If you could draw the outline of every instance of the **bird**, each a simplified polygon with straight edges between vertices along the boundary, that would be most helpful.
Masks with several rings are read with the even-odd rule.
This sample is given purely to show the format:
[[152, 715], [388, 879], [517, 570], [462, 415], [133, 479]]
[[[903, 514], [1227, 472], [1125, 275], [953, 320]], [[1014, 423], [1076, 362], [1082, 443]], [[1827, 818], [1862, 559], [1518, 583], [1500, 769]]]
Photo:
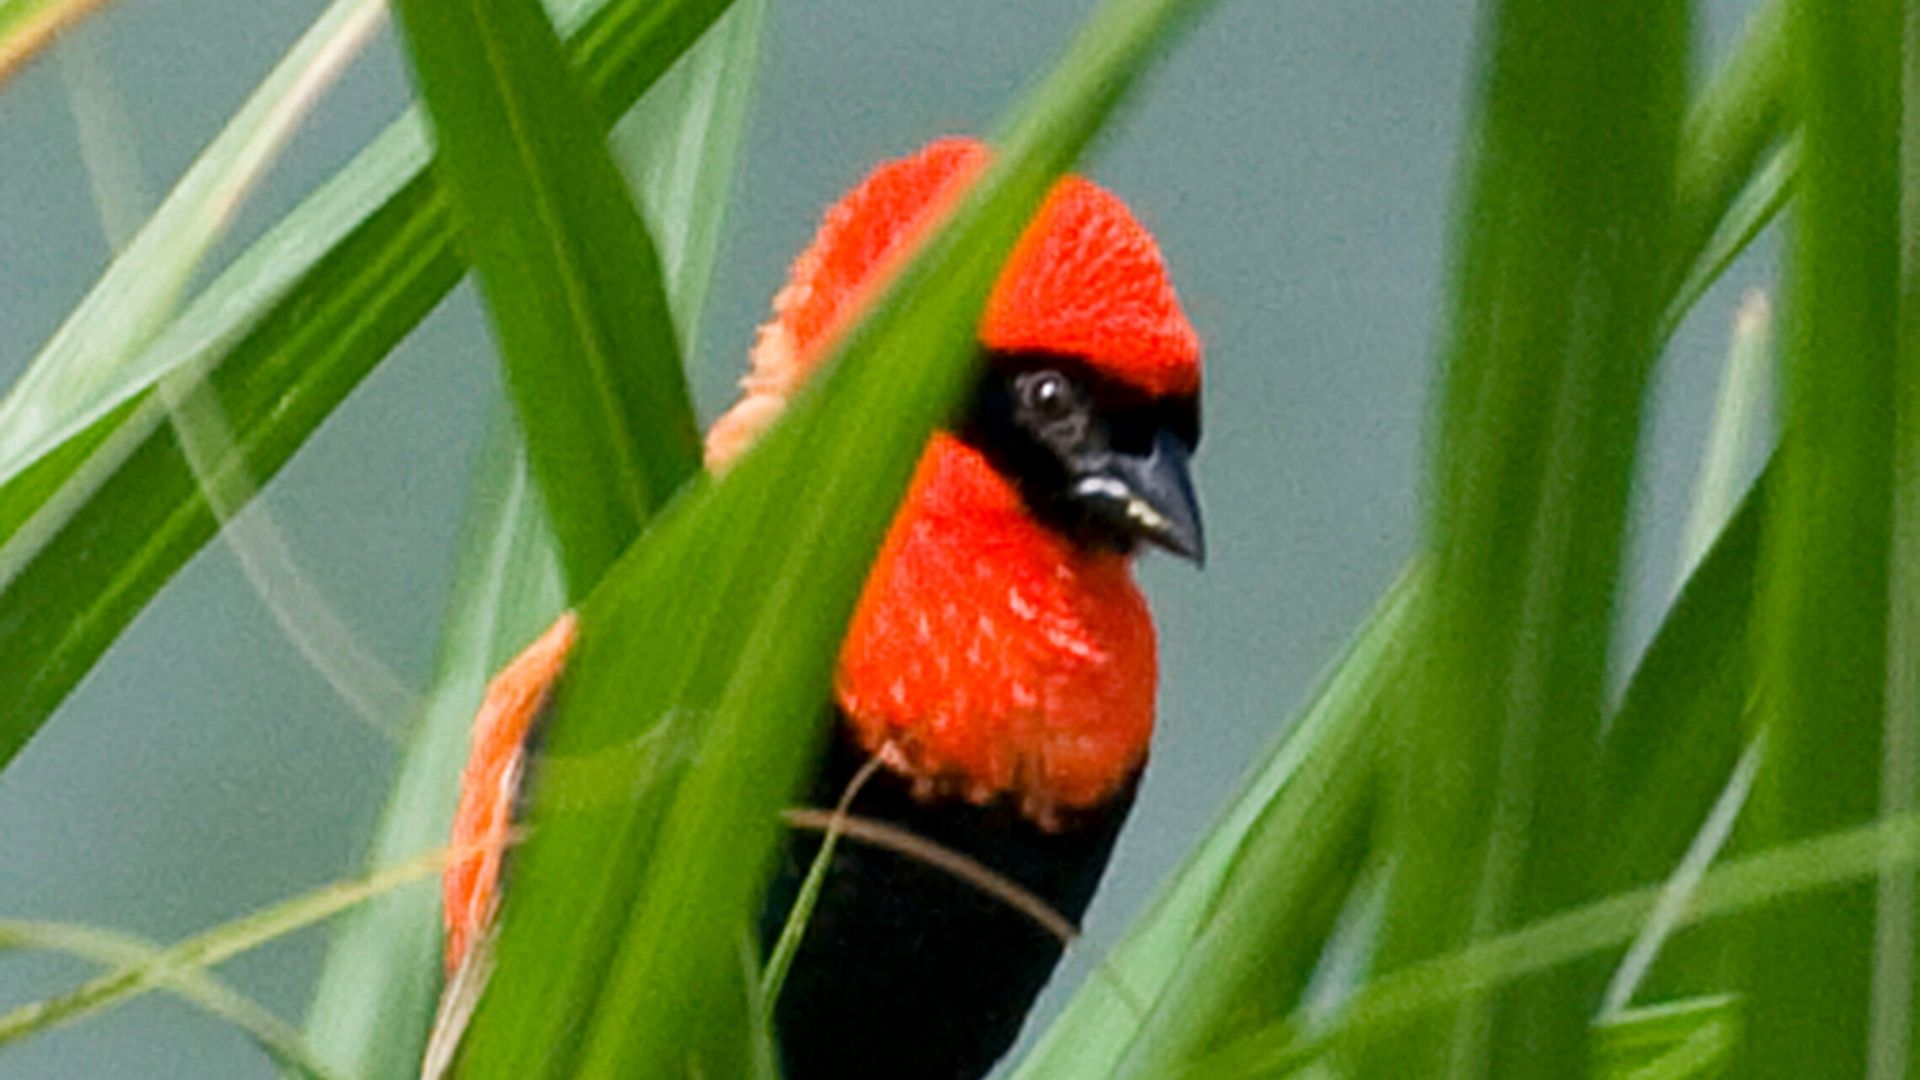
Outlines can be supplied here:
[[[1203, 564], [1205, 540], [1189, 464], [1200, 439], [1201, 341], [1180, 304], [1155, 238], [1114, 193], [1072, 174], [1053, 186], [1006, 260], [978, 322], [979, 379], [958, 414], [930, 437], [859, 597], [837, 661], [827, 748], [801, 803], [833, 808], [847, 835], [837, 842], [775, 1007], [782, 1068], [787, 1080], [978, 1080], [1007, 1052], [1095, 890], [1138, 789], [1154, 726], [1158, 674], [1155, 626], [1131, 568], [1144, 546]], [[992, 149], [977, 139], [950, 135], [878, 166], [827, 211], [754, 339], [740, 398], [707, 431], [705, 467], [723, 473], [776, 418], [915, 244], [992, 161]], [[520, 800], [529, 742], [579, 629], [569, 612], [494, 678], [476, 720], [452, 835], [457, 856], [442, 877], [449, 986], [473, 981], [475, 948], [501, 904], [503, 848]], [[824, 838], [821, 828], [791, 828], [761, 909], [761, 945], [771, 952]]]

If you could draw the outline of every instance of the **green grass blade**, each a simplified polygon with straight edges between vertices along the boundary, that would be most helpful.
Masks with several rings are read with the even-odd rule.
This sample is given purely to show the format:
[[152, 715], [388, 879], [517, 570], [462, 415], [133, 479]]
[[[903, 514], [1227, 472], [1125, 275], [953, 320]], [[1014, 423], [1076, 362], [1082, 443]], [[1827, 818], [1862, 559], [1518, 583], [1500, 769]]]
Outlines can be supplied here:
[[[1880, 805], [1882, 816], [1904, 815], [1920, 809], [1920, 25], [1909, 4], [1903, 24], [1899, 145], [1900, 222], [1898, 328], [1892, 507], [1888, 657]], [[1920, 932], [1916, 874], [1899, 866], [1888, 866], [1877, 879], [1870, 1041], [1870, 1075], [1875, 1079], [1920, 1076], [1920, 985], [1915, 953]]]
[[1656, 961], [1660, 958], [1706, 873], [1725, 851], [1746, 808], [1764, 752], [1764, 737], [1756, 737], [1743, 753], [1730, 778], [1685, 853], [1664, 882], [1659, 903], [1612, 974], [1600, 1014], [1602, 1022], [1630, 1011]]
[[102, 7], [106, 0], [0, 0], [0, 86], [64, 32]]
[[1683, 534], [1679, 577], [1683, 583], [1707, 552], [1741, 498], [1741, 476], [1753, 452], [1772, 385], [1772, 305], [1763, 291], [1754, 290], [1743, 300], [1735, 319], [1734, 329], [1715, 402], [1714, 412]]
[[107, 972], [67, 993], [0, 1013], [0, 1050], [10, 1043], [112, 1008], [142, 994], [192, 978], [250, 950], [336, 916], [374, 898], [435, 876], [448, 861], [445, 850], [436, 850], [361, 878], [332, 884], [251, 913]]
[[[1402, 1033], [1409, 1021], [1528, 977], [1628, 943], [1659, 902], [1660, 888], [1650, 887], [1612, 895], [1377, 979], [1354, 995], [1344, 1013], [1326, 1029], [1307, 1033], [1296, 1019], [1273, 1024], [1240, 1040], [1179, 1075], [1185, 1080], [1230, 1080], [1277, 1075], [1336, 1050]], [[1781, 845], [1727, 861], [1706, 875], [1681, 921], [1689, 925], [1741, 915], [1871, 880], [1890, 866], [1914, 867], [1920, 860], [1920, 816], [1908, 815]], [[1750, 1010], [1744, 1026], [1752, 1030]]]
[[[1773, 165], [1758, 182], [1750, 174], [1783, 122], [1782, 41], [1774, 12], [1752, 22], [1735, 55], [1693, 106], [1679, 171], [1692, 177], [1694, 212], [1712, 216], [1698, 230], [1692, 247], [1675, 250], [1673, 282], [1712, 282], [1780, 207], [1791, 171]], [[1650, 763], [1668, 745], [1660, 739], [1685, 711], [1677, 694], [1720, 687], [1741, 688], [1744, 669], [1725, 675], [1723, 643], [1738, 639], [1750, 592], [1757, 522], [1750, 506], [1716, 551], [1710, 570], [1690, 592], [1685, 616], [1668, 623], [1628, 699], [1628, 712], [1608, 730], [1628, 737], [1608, 742], [1614, 764], [1605, 787], [1616, 795], [1602, 821], [1621, 821], [1627, 808], [1656, 804], [1637, 797]], [[1284, 744], [1258, 770], [1259, 779], [1209, 833], [1205, 843], [1164, 887], [1164, 896], [1141, 915], [1109, 962], [1127, 988], [1146, 1003], [1160, 1001], [1183, 956], [1199, 941], [1222, 891], [1247, 867], [1230, 858], [1241, 847], [1259, 849], [1247, 830], [1308, 752], [1303, 744]], [[1018, 1079], [1112, 1074], [1140, 1027], [1137, 1003], [1122, 999], [1108, 980], [1088, 980], [1017, 1072]], [[1725, 724], [1705, 724], [1692, 751], [1681, 747], [1669, 756], [1673, 772], [1692, 779], [1703, 755], [1709, 804], [1740, 749], [1740, 700], [1700, 710]], [[1660, 843], [1670, 831], [1684, 850], [1699, 814], [1676, 824], [1664, 815], [1646, 815], [1652, 868], [1625, 884], [1658, 880], [1678, 852]], [[1381, 631], [1378, 616], [1334, 674], [1331, 687], [1384, 676], [1374, 642]], [[1688, 678], [1696, 654], [1713, 656], [1712, 675], [1695, 682]], [[1192, 1030], [1211, 1030], [1220, 1018], [1187, 1008]], [[1295, 847], [1303, 838], [1279, 832], [1264, 844]], [[1237, 894], [1257, 906], [1266, 887], [1252, 884]], [[1742, 600], [1731, 614], [1720, 610], [1719, 600]], [[1302, 720], [1301, 740], [1322, 739]], [[1764, 185], [1765, 198], [1734, 195]], [[1333, 833], [1305, 830], [1317, 845]], [[1143, 1041], [1140, 1060], [1161, 1054]], [[1668, 311], [1683, 311], [1693, 302], [1668, 303]], [[1323, 697], [1309, 714], [1336, 705]], [[1188, 1043], [1188, 1035], [1173, 1031], [1171, 1040]], [[1241, 955], [1261, 955], [1251, 944]]]
[[[452, 246], [447, 206], [428, 171], [429, 157], [417, 117], [399, 122], [232, 265], [135, 359], [98, 404], [51, 433], [0, 479], [0, 766], [11, 758], [145, 603], [214, 534], [214, 517], [169, 428], [154, 383], [176, 379], [175, 400], [186, 399], [204, 382], [235, 432], [234, 453], [211, 470], [216, 479], [229, 470], [253, 488], [265, 483], [372, 368], [457, 282], [464, 268]], [[611, 124], [722, 11], [718, 0], [570, 0], [559, 21], [573, 29], [568, 50], [595, 91], [603, 122]]]
[[615, 154], [641, 198], [664, 264], [669, 303], [679, 325], [682, 356], [699, 361], [700, 332], [748, 113], [755, 81], [767, 0], [737, 0], [705, 40], [650, 90], [645, 100], [613, 130]]
[[[329, 1070], [303, 1042], [300, 1036], [271, 1012], [203, 970], [167, 972], [155, 981], [156, 988], [165, 990], [249, 1035], [272, 1058], [297, 1076], [323, 1080], [342, 1075]], [[25, 949], [60, 952], [116, 968], [156, 964], [163, 953], [159, 946], [132, 936], [88, 926], [37, 921], [0, 919], [0, 950]]]
[[1763, 157], [1778, 143], [1790, 124], [1791, 62], [1786, 38], [1790, 0], [1766, 0], [1748, 19], [1738, 43], [1688, 110], [1675, 175], [1675, 203], [1672, 236], [1676, 282], [1722, 227], [1732, 205], [1758, 172]]
[[1610, 841], [1598, 875], [1601, 888], [1618, 889], [1660, 880], [1680, 859], [1732, 771], [1751, 728], [1752, 667], [1747, 632], [1751, 624], [1760, 541], [1760, 524], [1780, 469], [1776, 461], [1768, 466], [1685, 585], [1637, 668], [1607, 732], [1600, 763], [1599, 814], [1608, 824]]
[[108, 397], [133, 359], [173, 317], [178, 302], [209, 249], [222, 236], [242, 202], [327, 87], [381, 25], [385, 6], [377, 0], [335, 0], [308, 29], [210, 144], [38, 354], [26, 372], [0, 401], [0, 475], [15, 472], [34, 448]]
[[[378, 867], [446, 840], [472, 719], [488, 677], [562, 608], [565, 598], [554, 544], [515, 433], [503, 419], [480, 467], [433, 690], [376, 832], [367, 865]], [[629, 121], [628, 162], [661, 233], [669, 296], [683, 328], [697, 327], [718, 240], [764, 18], [765, 0], [741, 0], [639, 106]], [[441, 934], [438, 898], [422, 891], [385, 896], [341, 920], [307, 1020], [312, 1040], [337, 1068], [362, 1080], [416, 1076], [439, 986]]]
[[1090, 979], [1013, 1074], [1014, 1080], [1160, 1074], [1190, 1061], [1249, 1026], [1290, 1012], [1319, 957], [1332, 911], [1337, 911], [1356, 870], [1355, 856], [1368, 837], [1382, 699], [1401, 684], [1421, 584], [1414, 570], [1395, 586], [1326, 679], [1320, 691], [1159, 898], [1105, 963], [1113, 978]]
[[[1711, 282], [1779, 209], [1791, 171], [1770, 166], [1757, 181], [1750, 175], [1765, 147], [1776, 138], [1784, 115], [1779, 2], [1752, 22], [1738, 51], [1692, 108], [1679, 172], [1690, 177], [1696, 214], [1711, 215], [1697, 228], [1692, 246], [1676, 245], [1674, 282]], [[1248, 829], [1319, 738], [1303, 719], [1297, 746], [1284, 743], [1256, 772], [1261, 777], [1209, 833], [1203, 845], [1167, 885], [1162, 899], [1140, 917], [1109, 963], [1135, 995], [1148, 1003], [1159, 1001], [1183, 957], [1196, 944], [1223, 890], [1242, 868], [1229, 857], [1242, 847], [1303, 842], [1283, 829], [1266, 842], [1248, 838]], [[1634, 704], [1611, 730], [1631, 737], [1609, 743], [1617, 764], [1607, 771], [1617, 807], [1642, 807], [1637, 783], [1665, 743], [1640, 741], [1680, 727], [1672, 693], [1695, 686], [1683, 680], [1695, 648], [1716, 648], [1737, 636], [1747, 611], [1743, 598], [1750, 593], [1756, 520], [1749, 510], [1712, 561], [1713, 571], [1689, 594], [1688, 616], [1668, 624], [1629, 700]], [[1015, 1075], [1020, 1079], [1111, 1074], [1141, 1024], [1134, 1002], [1123, 1000], [1106, 980], [1089, 980]], [[1710, 759], [1702, 776], [1713, 795], [1739, 749], [1738, 701], [1706, 714], [1727, 719], [1725, 728], [1709, 725], [1697, 748]], [[1385, 677], [1372, 643], [1381, 632], [1378, 616], [1337, 670], [1329, 687]], [[1642, 827], [1677, 832], [1683, 849], [1698, 814], [1677, 827], [1665, 817]], [[1673, 755], [1674, 771], [1691, 779], [1698, 761], [1683, 749]], [[1697, 610], [1721, 598], [1743, 600], [1734, 614]], [[1188, 1011], [1196, 1030], [1207, 1030], [1220, 1019]], [[1264, 887], [1254, 884], [1237, 894], [1257, 906]], [[1671, 861], [1653, 861], [1654, 869], [1633, 881], [1656, 880]], [[1691, 299], [1668, 303], [1669, 312], [1684, 313]], [[1764, 184], [1767, 196], [1733, 198]], [[1703, 684], [1744, 686], [1736, 677], [1724, 684], [1715, 675]], [[1322, 697], [1308, 717], [1336, 705]], [[1303, 829], [1318, 844], [1333, 833]], [[1668, 848], [1649, 840], [1661, 860], [1668, 859]], [[1617, 821], [1622, 810], [1603, 812], [1603, 820]]]
[[657, 254], [587, 100], [568, 66], [558, 37], [537, 0], [399, 0], [417, 84], [433, 121], [440, 155], [439, 174], [451, 193], [457, 222], [480, 280], [537, 479], [561, 550], [572, 599], [585, 594], [663, 500], [699, 467], [699, 442]]
[[[1769, 752], [1754, 796], [1756, 835], [1780, 840], [1815, 835], [1871, 819], [1879, 812], [1886, 677], [1897, 342], [1901, 5], [1890, 1], [1853, 4], [1795, 3], [1789, 29], [1796, 60], [1802, 147], [1783, 383], [1783, 427], [1793, 442], [1765, 523], [1756, 640]], [[1739, 1065], [1742, 1076], [1867, 1075], [1874, 890], [1860, 886], [1784, 904], [1755, 921], [1749, 982], [1749, 1041]]]
[[[1672, 188], [1678, 157], [1689, 19], [1685, 3], [1637, 4], [1630, 17], [1612, 4], [1509, 0], [1490, 14], [1487, 72], [1441, 396], [1428, 547], [1433, 559], [1431, 648], [1417, 667], [1411, 705], [1399, 719], [1388, 837], [1398, 866], [1390, 887], [1379, 963], [1396, 968], [1542, 915], [1589, 894], [1594, 772], [1627, 504], [1646, 378], [1655, 354], [1671, 263]], [[1371, 1067], [1384, 1075], [1521, 1077], [1576, 1075], [1587, 1063], [1586, 1030], [1603, 971], [1513, 987], [1496, 1012], [1476, 1002], [1381, 1049]]]
[[692, 1065], [712, 1075], [743, 1071], [751, 1042], [748, 993], [736, 960], [740, 935], [749, 926], [783, 807], [808, 764], [829, 694], [832, 662], [866, 567], [924, 440], [971, 380], [972, 332], [986, 291], [1026, 218], [1191, 5], [1137, 1], [1106, 5], [1005, 134], [998, 160], [844, 343], [841, 355], [754, 450], [717, 483], [696, 483], [582, 604], [579, 649], [556, 703], [549, 744], [552, 760], [583, 759], [624, 750], [643, 732], [666, 732], [670, 762], [654, 784], [609, 792], [599, 812], [564, 811], [581, 793], [537, 785], [530, 842], [521, 850], [515, 891], [505, 906], [498, 967], [473, 1023], [460, 1064], [461, 1076], [670, 1076]]
[[1739, 1037], [1741, 1017], [1738, 999], [1723, 994], [1689, 999], [1640, 1008], [1609, 1018], [1596, 1032], [1597, 1052], [1596, 1075], [1603, 1080], [1678, 1080], [1719, 1076], [1730, 1061]]
[[[515, 431], [503, 414], [483, 456], [467, 522], [434, 683], [376, 831], [366, 863], [374, 868], [447, 841], [472, 719], [490, 676], [564, 607], [564, 592], [556, 552]], [[384, 895], [349, 913], [338, 925], [308, 1013], [309, 1038], [335, 1070], [362, 1080], [400, 1079], [416, 1076], [441, 983], [442, 934], [439, 895], [429, 890], [410, 890]]]
[[1725, 214], [1694, 255], [1691, 266], [1686, 268], [1664, 317], [1662, 338], [1670, 338], [1696, 303], [1777, 216], [1790, 198], [1799, 161], [1799, 144], [1790, 143], [1774, 153], [1728, 205]]

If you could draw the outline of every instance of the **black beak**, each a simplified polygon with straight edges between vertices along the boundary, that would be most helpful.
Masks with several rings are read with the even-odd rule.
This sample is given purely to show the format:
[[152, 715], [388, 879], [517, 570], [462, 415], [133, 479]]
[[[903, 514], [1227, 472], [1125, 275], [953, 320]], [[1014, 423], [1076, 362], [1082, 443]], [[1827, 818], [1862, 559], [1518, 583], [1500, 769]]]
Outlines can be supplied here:
[[1205, 560], [1205, 543], [1200, 511], [1189, 473], [1189, 448], [1171, 431], [1159, 431], [1145, 455], [1113, 454], [1072, 481], [1072, 499], [1118, 533], [1148, 541], [1202, 566]]

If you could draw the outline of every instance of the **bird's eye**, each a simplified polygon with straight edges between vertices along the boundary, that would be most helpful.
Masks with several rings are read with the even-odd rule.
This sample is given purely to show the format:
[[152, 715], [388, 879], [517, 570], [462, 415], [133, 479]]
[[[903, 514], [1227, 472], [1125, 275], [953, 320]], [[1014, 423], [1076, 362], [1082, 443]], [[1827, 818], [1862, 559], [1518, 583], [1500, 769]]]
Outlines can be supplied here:
[[1022, 395], [1025, 405], [1043, 418], [1056, 419], [1071, 413], [1073, 406], [1073, 396], [1072, 389], [1066, 378], [1058, 372], [1049, 370], [1033, 373], [1022, 379]]

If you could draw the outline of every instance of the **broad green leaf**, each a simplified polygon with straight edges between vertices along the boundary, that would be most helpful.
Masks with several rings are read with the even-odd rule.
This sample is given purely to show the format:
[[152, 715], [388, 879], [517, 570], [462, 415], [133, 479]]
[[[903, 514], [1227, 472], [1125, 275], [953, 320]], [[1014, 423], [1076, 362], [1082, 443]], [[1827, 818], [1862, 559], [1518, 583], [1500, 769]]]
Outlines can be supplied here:
[[[515, 434], [503, 419], [479, 468], [433, 688], [377, 829], [367, 862], [372, 869], [446, 841], [471, 723], [487, 679], [564, 606], [556, 551]], [[765, 0], [741, 0], [643, 100], [622, 128], [629, 130], [627, 160], [659, 233], [673, 308], [687, 334], [698, 325], [719, 237], [764, 18]], [[439, 898], [426, 890], [384, 896], [341, 920], [307, 1020], [311, 1039], [333, 1066], [360, 1080], [399, 1080], [416, 1075], [441, 978], [441, 930]]]
[[1287, 1014], [1315, 964], [1326, 936], [1326, 917], [1347, 893], [1358, 850], [1368, 838], [1376, 774], [1373, 766], [1383, 698], [1401, 684], [1407, 652], [1415, 635], [1420, 578], [1416, 569], [1398, 583], [1332, 670], [1302, 716], [1271, 749], [1242, 792], [1105, 964], [1111, 977], [1090, 979], [1013, 1074], [1014, 1080], [1156, 1074], [1193, 1060], [1234, 1033], [1228, 1021], [1255, 1022]]
[[[64, 421], [0, 479], [0, 765], [11, 758], [157, 590], [214, 534], [215, 518], [173, 435], [156, 384], [167, 379], [172, 401], [211, 394], [233, 431], [232, 452], [206, 470], [234, 507], [273, 475], [368, 372], [457, 282], [464, 268], [452, 245], [447, 205], [427, 169], [430, 159], [417, 117], [400, 120], [218, 277], [85, 411]], [[557, 11], [578, 69], [594, 89], [603, 123], [611, 124], [725, 8], [724, 0], [567, 0]]]
[[[1897, 338], [1902, 5], [1888, 0], [1841, 4], [1796, 0], [1789, 20], [1802, 148], [1791, 256], [1781, 421], [1791, 443], [1763, 526], [1755, 643], [1768, 752], [1754, 794], [1754, 837], [1779, 840], [1816, 835], [1869, 820], [1880, 812], [1887, 653]], [[1829, 895], [1798, 898], [1755, 920], [1746, 992], [1749, 1008], [1748, 1043], [1737, 1068], [1744, 1077], [1867, 1075], [1875, 890], [1863, 884]]]
[[561, 550], [572, 599], [584, 595], [662, 501], [699, 467], [699, 442], [657, 253], [608, 148], [606, 133], [568, 67], [559, 39], [537, 0], [398, 0], [415, 76], [434, 123], [442, 181], [448, 186], [468, 255], [478, 274], [536, 476]]
[[[1610, 3], [1508, 0], [1492, 9], [1485, 42], [1486, 68], [1441, 387], [1427, 540], [1432, 572], [1427, 647], [1415, 664], [1410, 699], [1396, 720], [1385, 839], [1397, 864], [1389, 886], [1378, 962], [1389, 971], [1540, 916], [1590, 895], [1595, 772], [1616, 591], [1643, 396], [1666, 299], [1689, 24], [1688, 4], [1664, 0], [1625, 11]], [[1568, 1076], [1585, 1068], [1587, 1022], [1599, 995], [1595, 972], [1559, 973], [1511, 988], [1496, 1002], [1473, 1002], [1379, 1047], [1368, 1068], [1385, 1076]]]
[[[155, 982], [155, 988], [165, 990], [247, 1034], [269, 1055], [297, 1076], [326, 1080], [336, 1075], [325, 1067], [302, 1041], [299, 1033], [289, 1028], [271, 1012], [202, 969], [164, 972]], [[114, 968], [154, 964], [161, 959], [161, 948], [149, 942], [118, 932], [70, 924], [0, 919], [0, 951], [17, 949], [60, 952]]]
[[862, 578], [925, 439], [971, 381], [973, 331], [986, 291], [1027, 218], [1177, 24], [1198, 5], [1126, 0], [1104, 5], [1004, 134], [996, 161], [899, 275], [784, 419], [723, 480], [695, 482], [581, 605], [578, 651], [557, 696], [544, 772], [632, 754], [638, 739], [656, 768], [583, 808], [580, 785], [536, 780], [530, 833], [504, 910], [497, 965], [459, 1061], [461, 1076], [675, 1076], [690, 1068], [723, 1076], [747, 1069], [751, 1035], [748, 984], [738, 961], [778, 829], [777, 816], [810, 762], [830, 692], [831, 666]]

